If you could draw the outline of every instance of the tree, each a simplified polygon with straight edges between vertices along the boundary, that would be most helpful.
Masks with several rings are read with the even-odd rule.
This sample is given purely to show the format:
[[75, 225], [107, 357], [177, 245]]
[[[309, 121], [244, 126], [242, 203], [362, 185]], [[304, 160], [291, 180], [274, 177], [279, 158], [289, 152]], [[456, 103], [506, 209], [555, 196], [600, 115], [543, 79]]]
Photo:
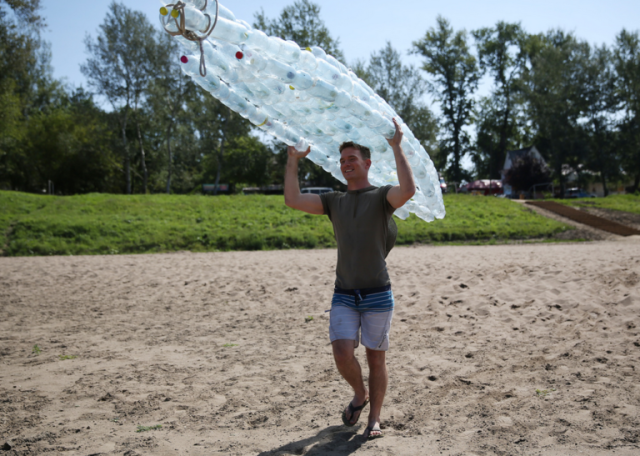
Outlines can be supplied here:
[[254, 27], [262, 30], [269, 35], [277, 36], [285, 40], [292, 40], [302, 47], [320, 46], [327, 53], [342, 61], [345, 57], [339, 47], [339, 39], [332, 38], [329, 31], [320, 17], [320, 6], [308, 0], [295, 1], [293, 5], [285, 7], [277, 19], [268, 19], [265, 15], [263, 10], [255, 15]]
[[621, 138], [620, 145], [623, 169], [635, 180], [631, 192], [637, 192], [640, 188], [640, 38], [638, 32], [630, 32], [624, 29], [616, 38], [616, 43], [614, 51], [614, 62], [617, 79], [616, 91], [621, 103], [623, 117], [619, 126]]
[[117, 170], [111, 148], [111, 130], [105, 113], [96, 106], [88, 93], [78, 89], [69, 96], [65, 95], [55, 102], [30, 116], [26, 125], [27, 133], [23, 144], [32, 183], [31, 190], [40, 191], [47, 187], [48, 180], [54, 183], [56, 193], [61, 194], [113, 191], [117, 187], [112, 178]]
[[442, 142], [441, 149], [449, 161], [446, 172], [449, 179], [459, 183], [466, 175], [461, 166], [461, 161], [463, 157], [470, 149], [468, 133], [464, 131], [464, 127], [471, 123], [474, 102], [472, 96], [477, 88], [480, 75], [476, 59], [470, 52], [465, 31], [454, 32], [448, 21], [442, 17], [438, 15], [436, 28], [429, 29], [422, 40], [413, 42], [412, 53], [422, 55], [425, 60], [422, 69], [433, 77], [430, 89], [440, 103], [444, 119], [443, 126], [447, 135]]
[[42, 28], [44, 25], [44, 20], [39, 14], [40, 6], [40, 0], [0, 0], [0, 16], [4, 16], [6, 14], [2, 5], [4, 2], [11, 8], [18, 19], [22, 23], [37, 28]]
[[400, 53], [392, 47], [390, 42], [387, 42], [385, 47], [379, 51], [372, 54], [368, 65], [364, 71], [366, 79], [371, 88], [387, 102], [398, 114], [412, 131], [414, 135], [432, 155], [436, 148], [436, 138], [438, 130], [438, 124], [436, 118], [423, 101], [423, 97], [429, 88], [416, 69], [412, 66], [406, 66], [402, 64]]
[[37, 72], [33, 70], [41, 69], [38, 52], [42, 45], [40, 38], [40, 31], [45, 25], [39, 14], [40, 0], [0, 0], [0, 93], [11, 91], [22, 98], [21, 102], [28, 102], [33, 91]]
[[545, 154], [560, 184], [562, 196], [564, 194], [566, 177], [562, 172], [563, 165], [568, 165], [577, 170], [584, 158], [584, 154], [587, 148], [587, 141], [579, 124], [584, 109], [581, 91], [584, 86], [586, 56], [588, 56], [589, 43], [578, 41], [575, 37], [560, 30], [552, 31], [544, 35], [530, 35], [525, 42], [528, 63], [523, 72], [523, 87], [526, 104], [526, 114], [530, 120], [533, 133], [532, 142]]
[[582, 126], [588, 139], [587, 145], [586, 164], [590, 170], [598, 172], [604, 191], [604, 196], [608, 195], [607, 181], [619, 175], [620, 164], [618, 158], [614, 116], [618, 105], [615, 95], [615, 83], [616, 77], [611, 52], [603, 46], [593, 50], [586, 58], [584, 85], [581, 91], [583, 111], [583, 115], [586, 119]]
[[162, 143], [166, 146], [167, 156], [167, 173], [165, 190], [167, 194], [171, 194], [171, 185], [174, 157], [172, 146], [172, 141], [175, 131], [183, 122], [187, 123], [191, 121], [189, 112], [186, 108], [187, 100], [195, 95], [196, 87], [190, 77], [182, 73], [179, 64], [179, 55], [177, 43], [168, 33], [160, 36], [161, 44], [169, 58], [165, 59], [161, 64], [157, 79], [153, 80], [149, 87], [146, 103], [151, 114], [162, 133]]
[[520, 101], [518, 97], [519, 92], [520, 76], [527, 57], [523, 51], [524, 33], [519, 24], [511, 24], [500, 21], [492, 28], [482, 28], [472, 32], [477, 44], [480, 68], [485, 72], [489, 72], [495, 81], [491, 96], [483, 99], [477, 112], [477, 136], [474, 157], [478, 174], [494, 179], [500, 178], [507, 151], [518, 148], [521, 142], [519, 127]]
[[89, 35], [85, 40], [85, 45], [90, 56], [86, 63], [81, 66], [81, 70], [97, 93], [105, 97], [118, 114], [123, 151], [126, 187], [127, 194], [131, 193], [130, 155], [127, 134], [127, 127], [130, 120], [134, 121], [141, 154], [141, 160], [144, 176], [143, 189], [147, 191], [147, 173], [138, 114], [138, 109], [150, 82], [156, 75], [161, 59], [165, 54], [157, 39], [157, 31], [148, 21], [143, 13], [129, 9], [126, 5], [112, 1], [104, 22], [100, 27], [100, 33], [94, 41]]
[[[203, 163], [202, 167], [203, 177], [209, 181], [213, 180], [216, 185], [220, 183], [222, 179], [232, 179], [229, 184], [244, 182], [236, 179], [243, 173], [238, 172], [245, 164], [235, 164], [233, 156], [243, 155], [237, 150], [246, 145], [255, 151], [256, 143], [250, 140], [241, 140], [248, 136], [252, 127], [250, 122], [238, 115], [202, 89], [198, 88], [196, 97], [190, 100], [190, 110], [197, 110], [199, 114], [193, 118], [194, 124], [199, 141], [199, 148]], [[268, 176], [268, 170], [263, 168], [262, 173]], [[251, 165], [247, 164], [247, 169], [254, 169]]]
[[48, 45], [41, 40], [40, 33], [45, 24], [39, 13], [40, 0], [0, 0], [0, 187], [20, 190], [38, 190], [37, 174], [29, 160], [25, 141], [29, 140], [28, 133], [28, 123], [33, 115], [37, 115], [51, 103], [59, 101], [65, 95], [61, 85], [51, 77], [50, 54]]

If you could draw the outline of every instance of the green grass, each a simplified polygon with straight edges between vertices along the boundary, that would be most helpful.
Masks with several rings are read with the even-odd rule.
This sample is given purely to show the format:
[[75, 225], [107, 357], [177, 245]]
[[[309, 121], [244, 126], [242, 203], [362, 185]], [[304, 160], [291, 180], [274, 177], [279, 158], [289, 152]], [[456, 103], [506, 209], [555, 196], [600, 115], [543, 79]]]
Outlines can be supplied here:
[[544, 390], [536, 389], [536, 395], [539, 397], [544, 397], [551, 393], [551, 392], [555, 392], [557, 390], [554, 388], [550, 389], [546, 389]]
[[162, 425], [158, 424], [157, 425], [147, 426], [143, 426], [141, 425], [137, 426], [137, 428], [136, 432], [139, 432], [137, 433], [153, 430], [157, 430], [162, 428]]
[[59, 359], [62, 360], [68, 360], [75, 359], [78, 357], [75, 355], [59, 355]]
[[631, 213], [640, 214], [640, 197], [632, 194], [626, 195], [614, 195], [603, 198], [596, 198], [553, 200], [559, 203], [572, 206], [593, 207], [622, 211]]
[[[263, 250], [274, 249], [335, 247], [335, 242], [331, 224], [327, 217], [310, 215], [286, 207], [282, 196], [244, 195], [221, 196], [171, 195], [130, 195], [92, 194], [60, 197], [0, 191], [0, 228], [3, 238], [0, 247], [4, 256], [150, 253], [184, 250], [195, 251]], [[460, 195], [445, 195], [447, 217], [428, 224], [412, 215], [406, 222], [396, 219], [399, 229], [397, 245], [420, 243], [491, 243], [518, 239], [547, 238], [570, 227], [538, 215], [519, 204], [500, 198]]]

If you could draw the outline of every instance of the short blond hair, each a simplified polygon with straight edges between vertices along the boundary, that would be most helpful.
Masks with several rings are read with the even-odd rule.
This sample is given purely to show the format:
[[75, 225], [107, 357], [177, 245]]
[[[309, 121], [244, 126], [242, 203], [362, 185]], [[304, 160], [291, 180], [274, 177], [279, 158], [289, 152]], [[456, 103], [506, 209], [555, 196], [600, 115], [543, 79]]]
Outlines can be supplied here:
[[349, 148], [353, 148], [360, 151], [361, 154], [363, 159], [371, 159], [371, 152], [369, 148], [353, 142], [354, 141], [348, 141], [342, 143], [339, 148], [339, 152], [341, 153], [344, 149]]

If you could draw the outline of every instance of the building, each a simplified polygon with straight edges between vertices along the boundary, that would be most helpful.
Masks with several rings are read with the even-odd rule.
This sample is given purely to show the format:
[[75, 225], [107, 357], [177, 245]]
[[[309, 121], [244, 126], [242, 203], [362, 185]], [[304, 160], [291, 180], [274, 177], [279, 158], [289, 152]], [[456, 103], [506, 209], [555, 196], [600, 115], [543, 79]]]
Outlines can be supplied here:
[[504, 194], [508, 195], [513, 193], [513, 190], [511, 186], [505, 183], [505, 179], [507, 171], [512, 168], [515, 162], [526, 156], [531, 156], [535, 160], [539, 162], [544, 166], [546, 166], [546, 162], [535, 146], [530, 146], [530, 147], [522, 149], [510, 151], [507, 152], [504, 165], [501, 174]]

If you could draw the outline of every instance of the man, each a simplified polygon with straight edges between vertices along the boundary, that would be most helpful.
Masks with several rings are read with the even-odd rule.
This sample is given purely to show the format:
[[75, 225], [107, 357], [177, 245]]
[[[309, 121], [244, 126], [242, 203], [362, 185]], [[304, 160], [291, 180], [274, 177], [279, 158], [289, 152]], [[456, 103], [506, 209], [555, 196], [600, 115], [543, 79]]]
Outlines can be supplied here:
[[[298, 179], [298, 162], [311, 151], [300, 152], [289, 146], [285, 178], [285, 202], [287, 206], [313, 214], [327, 214], [332, 221], [338, 246], [335, 290], [331, 306], [330, 335], [335, 362], [340, 373], [354, 390], [355, 396], [342, 414], [343, 423], [349, 427], [356, 424], [363, 409], [370, 401], [371, 406], [364, 436], [369, 439], [382, 437], [380, 426], [380, 415], [388, 381], [385, 357], [389, 344], [389, 332], [394, 304], [385, 259], [395, 242], [397, 229], [392, 217], [394, 210], [405, 204], [415, 194], [415, 185], [411, 169], [400, 145], [404, 133], [394, 118], [395, 134], [388, 141], [394, 152], [399, 185], [376, 188], [369, 183], [368, 174], [371, 165], [370, 152], [366, 147], [350, 142], [341, 144], [340, 170], [347, 181], [347, 193], [300, 194]], [[370, 371], [368, 389], [364, 385], [361, 368], [354, 354], [360, 338], [366, 349], [366, 355]]]

